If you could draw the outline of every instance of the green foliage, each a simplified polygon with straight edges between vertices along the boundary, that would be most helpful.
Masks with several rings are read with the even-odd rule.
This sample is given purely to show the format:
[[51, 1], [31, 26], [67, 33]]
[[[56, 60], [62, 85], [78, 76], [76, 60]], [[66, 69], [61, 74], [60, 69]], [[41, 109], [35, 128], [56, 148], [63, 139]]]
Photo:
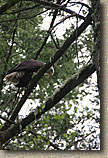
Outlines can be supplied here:
[[[100, 125], [99, 120], [100, 116], [99, 109], [99, 95], [97, 91], [97, 85], [94, 81], [93, 77], [91, 77], [79, 85], [69, 93], [56, 105], [50, 110], [43, 115], [38, 121], [36, 120], [30, 124], [19, 134], [13, 138], [6, 144], [4, 145], [4, 149], [13, 150], [55, 150], [59, 149], [66, 150], [93, 150], [99, 149], [100, 144], [99, 131]], [[1, 22], [0, 27], [0, 76], [1, 90], [0, 111], [3, 117], [10, 118], [13, 110], [22, 96], [25, 90], [22, 90], [19, 96], [17, 94], [18, 90], [13, 86], [6, 86], [3, 81], [3, 78], [7, 71], [16, 64], [26, 59], [34, 59], [45, 38], [47, 35], [47, 31], [41, 29], [41, 25], [43, 22], [43, 16], [39, 13], [43, 11], [43, 9], [41, 6], [35, 7], [32, 9], [26, 9], [33, 7], [36, 3], [23, 1], [21, 8], [19, 3], [5, 12], [1, 17], [0, 22]], [[91, 61], [92, 57], [91, 53], [93, 48], [93, 32], [91, 26], [87, 32], [87, 30], [71, 45], [63, 56], [55, 63], [54, 67], [55, 71], [54, 75], [50, 78], [47, 76], [43, 76], [41, 80], [39, 81], [37, 86], [30, 95], [24, 106], [26, 106], [24, 113], [26, 110], [27, 106], [30, 108], [29, 112], [21, 116], [22, 114], [18, 116], [16, 122], [19, 123], [25, 115], [28, 115], [30, 111], [31, 113], [37, 106], [41, 107], [39, 113], [45, 106], [44, 104], [48, 97], [54, 94], [54, 91], [57, 91], [61, 86], [69, 77], [78, 72], [79, 68]], [[63, 35], [63, 39], [58, 39], [55, 35], [55, 30], [52, 32], [54, 39], [50, 38], [47, 42], [45, 46], [38, 57], [38, 59], [43, 61], [48, 62], [58, 49], [54, 44], [54, 40], [61, 47], [65, 40], [69, 37], [76, 26], [72, 24], [72, 27], [68, 28]], [[4, 120], [0, 120], [0, 130], [4, 124]], [[5, 1], [1, 1], [0, 5], [4, 4]], [[53, 9], [48, 16], [51, 17]], [[84, 99], [88, 97], [90, 98], [84, 102]], [[30, 131], [34, 132], [35, 134], [34, 136]], [[59, 13], [62, 17], [63, 16], [60, 11]], [[24, 10], [19, 12], [20, 8], [21, 9]], [[13, 34], [14, 34], [14, 41], [13, 38]]]

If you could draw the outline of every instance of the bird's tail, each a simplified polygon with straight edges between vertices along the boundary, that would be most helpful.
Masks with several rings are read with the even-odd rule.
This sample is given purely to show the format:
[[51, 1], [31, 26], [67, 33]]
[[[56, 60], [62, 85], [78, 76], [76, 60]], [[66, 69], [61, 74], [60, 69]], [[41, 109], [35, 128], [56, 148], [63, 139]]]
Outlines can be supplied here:
[[7, 85], [11, 84], [15, 84], [15, 85], [19, 83], [19, 79], [17, 78], [16, 77], [17, 72], [12, 72], [14, 73], [7, 74], [4, 79], [4, 80]]

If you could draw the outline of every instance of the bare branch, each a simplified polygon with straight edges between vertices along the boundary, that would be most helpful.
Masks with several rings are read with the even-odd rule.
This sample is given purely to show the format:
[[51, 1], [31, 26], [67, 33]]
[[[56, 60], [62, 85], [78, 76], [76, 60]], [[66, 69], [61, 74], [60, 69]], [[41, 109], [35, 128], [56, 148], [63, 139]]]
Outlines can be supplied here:
[[[53, 40], [56, 47], [58, 49], [59, 48], [54, 40], [52, 35], [51, 32], [54, 28], [66, 20], [66, 19], [70, 18], [76, 15], [70, 15], [70, 16], [67, 16], [59, 21], [61, 21], [56, 24], [54, 26], [51, 24], [48, 31], [47, 32], [48, 32], [48, 35], [45, 37], [43, 44], [41, 46], [38, 51], [37, 51], [35, 59], [37, 59], [41, 51], [42, 51], [43, 48], [43, 49], [48, 39], [49, 35], [51, 35], [51, 37]], [[55, 21], [53, 20], [53, 21]], [[53, 23], [54, 23], [54, 22]]]
[[[53, 17], [49, 28], [48, 33], [44, 40], [44, 41], [39, 49], [36, 54], [35, 59], [37, 59], [40, 54], [40, 53], [44, 47], [49, 37], [49, 32], [53, 26], [55, 20], [58, 12], [58, 10], [56, 9], [53, 14]], [[58, 0], [57, 2], [59, 5], [60, 1], [60, 0]]]
[[0, 119], [1, 119], [8, 122], [12, 124], [17, 124], [13, 121], [5, 118], [0, 115]]
[[[57, 145], [56, 145], [49, 141], [50, 140], [46, 138], [41, 135], [40, 135], [42, 139], [46, 142], [49, 142], [50, 146], [54, 147], [54, 149], [60, 150]], [[36, 137], [40, 134], [37, 134], [30, 130], [29, 132], [37, 138], [39, 137]]]
[[[72, 43], [73, 42], [77, 39], [75, 38], [79, 38], [78, 37], [86, 28], [91, 22], [91, 17], [89, 14], [86, 19], [77, 29], [77, 33], [76, 35], [76, 30], [71, 34], [73, 35], [69, 35], [71, 36], [65, 41], [63, 45], [55, 54], [52, 58], [52, 60], [50, 61], [41, 69], [39, 71], [34, 77], [31, 82], [30, 86], [28, 88], [25, 92], [18, 104], [15, 108], [10, 118], [10, 120], [14, 121], [18, 114], [21, 108], [25, 102], [32, 91], [35, 86], [36, 88], [36, 86], [38, 82], [47, 70], [62, 56]], [[59, 95], [58, 98], [60, 97]]]
[[[10, 59], [10, 57], [12, 53], [13, 46], [15, 38], [15, 36], [17, 28], [17, 21], [19, 17], [20, 13], [19, 12], [14, 22], [12, 36], [12, 40], [11, 45], [9, 49], [8, 56], [7, 54], [6, 59], [4, 67], [4, 74], [3, 72], [0, 84], [0, 95], [1, 93], [1, 92], [3, 84], [3, 79], [5, 75], [5, 70], [6, 72], [7, 65]], [[20, 2], [19, 8], [21, 8], [22, 2], [21, 0], [21, 4]]]
[[32, 91], [32, 90], [37, 84], [40, 79], [49, 68], [62, 56], [69, 47], [70, 46], [72, 42], [74, 42], [77, 37], [82, 33], [89, 24], [91, 22], [91, 18], [89, 14], [85, 22], [82, 24], [81, 25], [78, 29], [77, 27], [77, 36], [76, 33], [76, 29], [73, 33], [65, 42], [61, 48], [57, 51], [53, 57], [51, 63], [49, 60], [48, 64], [47, 64], [39, 71], [37, 75], [35, 75], [31, 83], [31, 84], [28, 89], [25, 93], [21, 100], [20, 101], [18, 105], [12, 115], [11, 120], [14, 120], [15, 118], [22, 106], [25, 102], [28, 97]]
[[[69, 9], [68, 9], [64, 6], [50, 2], [42, 0], [34, 0], [34, 2], [38, 3], [38, 4], [46, 6], [51, 8], [58, 9], [62, 10], [70, 14], [73, 14], [77, 16], [77, 17], [82, 19], [85, 20], [85, 17], [82, 16], [73, 11], [72, 11]], [[0, 14], [2, 14], [13, 6], [21, 1], [22, 0], [11, 0], [6, 3], [1, 7], [0, 8]], [[31, 1], [33, 0], [29, 0]]]
[[75, 4], [79, 4], [86, 7], [90, 10], [92, 9], [86, 4], [82, 2], [68, 2], [74, 5]]
[[6, 3], [1, 7], [0, 8], [0, 14], [2, 14], [10, 8], [21, 1], [22, 0], [8, 0], [10, 1], [6, 1], [8, 2]]
[[9, 13], [4, 13], [9, 15], [10, 14], [15, 14], [21, 12], [19, 13], [26, 11], [35, 9], [35, 8], [40, 6], [41, 5], [36, 5], [36, 4], [32, 6], [27, 8], [23, 8], [15, 11], [13, 11]]
[[75, 15], [69, 15], [67, 16], [62, 19], [52, 27], [49, 31], [50, 32], [57, 26], [69, 18], [73, 17]]
[[79, 18], [85, 20], [85, 17], [84, 17], [69, 9], [68, 9], [64, 6], [50, 2], [42, 0], [33, 0], [39, 4], [49, 7], [56, 9], [59, 9], [64, 11], [70, 14], [75, 15]]
[[[91, 75], [95, 70], [95, 68], [93, 64], [89, 64], [89, 65], [84, 66], [78, 73], [74, 75], [69, 79], [66, 82], [57, 92], [45, 102], [45, 108], [43, 110], [39, 111], [37, 115], [35, 116], [34, 112], [33, 112], [25, 118], [20, 122], [20, 125], [22, 128], [23, 129], [32, 122], [32, 121], [37, 120], [46, 112], [56, 105], [61, 99], [62, 98], [65, 96], [73, 89], [81, 83]], [[19, 125], [19, 124], [12, 126], [6, 131], [2, 134], [0, 136], [0, 140], [2, 144], [6, 142], [11, 138], [17, 134], [21, 132]]]
[[76, 141], [71, 142], [66, 148], [65, 150], [71, 149], [70, 148], [74, 145], [75, 145], [79, 142], [80, 142], [93, 133], [97, 132], [95, 130], [89, 133], [85, 136], [80, 139], [79, 139]]
[[[50, 9], [45, 9], [47, 10], [43, 11], [31, 16], [27, 15], [27, 13], [25, 13], [25, 16], [21, 17], [18, 18], [18, 20], [22, 19], [26, 19], [26, 20], [30, 19], [34, 19], [33, 18], [42, 14], [48, 11]], [[6, 20], [1, 20], [0, 23], [5, 22], [11, 22], [16, 20], [14, 19], [8, 19]]]

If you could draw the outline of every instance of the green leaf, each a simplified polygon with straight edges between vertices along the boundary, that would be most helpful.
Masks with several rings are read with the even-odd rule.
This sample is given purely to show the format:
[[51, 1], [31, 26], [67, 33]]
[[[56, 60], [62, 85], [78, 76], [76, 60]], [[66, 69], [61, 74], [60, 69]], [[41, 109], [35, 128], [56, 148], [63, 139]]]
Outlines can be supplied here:
[[63, 133], [63, 137], [66, 138], [66, 133]]
[[74, 110], [76, 114], [77, 112], [77, 107], [75, 105]]
[[41, 135], [37, 135], [37, 138], [41, 139]]

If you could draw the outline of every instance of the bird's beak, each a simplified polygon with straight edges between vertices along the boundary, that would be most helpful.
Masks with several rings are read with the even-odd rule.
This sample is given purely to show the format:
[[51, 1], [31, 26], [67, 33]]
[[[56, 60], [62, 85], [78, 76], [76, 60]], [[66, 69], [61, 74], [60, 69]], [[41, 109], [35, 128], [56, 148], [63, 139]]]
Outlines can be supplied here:
[[53, 74], [51, 71], [49, 74], [50, 78]]

